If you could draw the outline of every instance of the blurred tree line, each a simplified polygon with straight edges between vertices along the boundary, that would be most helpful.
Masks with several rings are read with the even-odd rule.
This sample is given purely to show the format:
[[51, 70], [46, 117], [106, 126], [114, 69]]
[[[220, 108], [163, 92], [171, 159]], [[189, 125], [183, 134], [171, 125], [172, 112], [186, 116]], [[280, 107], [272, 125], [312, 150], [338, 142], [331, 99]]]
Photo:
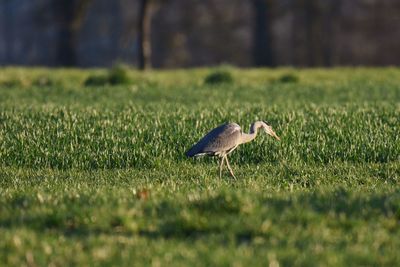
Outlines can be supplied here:
[[117, 61], [137, 65], [141, 68], [156, 67], [172, 68], [211, 65], [226, 63], [242, 66], [275, 66], [282, 65], [305, 66], [364, 65], [395, 65], [400, 63], [400, 1], [394, 0], [193, 0], [0, 0], [0, 64], [64, 66], [109, 66]]

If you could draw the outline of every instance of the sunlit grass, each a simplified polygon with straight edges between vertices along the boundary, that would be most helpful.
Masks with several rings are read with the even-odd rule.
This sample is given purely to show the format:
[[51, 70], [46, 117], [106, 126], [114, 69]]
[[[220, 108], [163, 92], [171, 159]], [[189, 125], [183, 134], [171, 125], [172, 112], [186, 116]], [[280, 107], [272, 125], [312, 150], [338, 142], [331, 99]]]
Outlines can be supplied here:
[[[350, 68], [302, 70], [289, 68], [249, 70], [223, 67], [233, 76], [234, 83], [205, 85], [203, 80], [213, 69], [154, 71], [144, 74], [132, 70], [128, 73], [133, 84], [122, 86], [83, 86], [89, 75], [104, 75], [107, 70], [47, 69], [2, 68], [0, 74], [0, 262], [12, 266], [119, 265], [204, 266], [217, 265], [262, 266], [278, 264], [285, 266], [346, 266], [395, 265], [399, 262], [400, 234], [400, 69]], [[186, 159], [183, 152], [211, 129], [225, 121], [238, 122], [246, 132], [254, 120], [267, 120], [281, 138], [279, 142], [263, 134], [251, 143], [239, 147], [229, 158], [239, 180], [232, 180], [227, 173], [219, 180], [217, 160], [208, 158]], [[285, 83], [280, 80], [289, 75], [297, 78]]]

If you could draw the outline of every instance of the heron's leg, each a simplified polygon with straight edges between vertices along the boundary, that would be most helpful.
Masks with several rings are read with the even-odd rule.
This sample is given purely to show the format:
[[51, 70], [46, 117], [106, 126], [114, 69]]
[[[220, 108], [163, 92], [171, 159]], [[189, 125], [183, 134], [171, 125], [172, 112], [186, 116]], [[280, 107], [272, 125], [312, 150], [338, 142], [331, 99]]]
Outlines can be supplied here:
[[225, 158], [228, 168], [230, 172], [230, 173], [234, 179], [237, 179], [234, 174], [230, 166], [227, 156], [225, 156]]
[[222, 170], [224, 163], [224, 157], [221, 158], [220, 169], [220, 180], [222, 176]]

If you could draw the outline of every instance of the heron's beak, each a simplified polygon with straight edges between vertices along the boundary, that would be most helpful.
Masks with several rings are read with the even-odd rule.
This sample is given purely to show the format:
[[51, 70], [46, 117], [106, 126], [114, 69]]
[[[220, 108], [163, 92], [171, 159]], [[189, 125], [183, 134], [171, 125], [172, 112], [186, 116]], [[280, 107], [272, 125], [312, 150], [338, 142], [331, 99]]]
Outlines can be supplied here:
[[279, 142], [280, 140], [280, 139], [274, 132], [273, 137], [275, 137]]
[[279, 141], [280, 141], [280, 139], [276, 134], [275, 132], [271, 130], [271, 136], [275, 138]]

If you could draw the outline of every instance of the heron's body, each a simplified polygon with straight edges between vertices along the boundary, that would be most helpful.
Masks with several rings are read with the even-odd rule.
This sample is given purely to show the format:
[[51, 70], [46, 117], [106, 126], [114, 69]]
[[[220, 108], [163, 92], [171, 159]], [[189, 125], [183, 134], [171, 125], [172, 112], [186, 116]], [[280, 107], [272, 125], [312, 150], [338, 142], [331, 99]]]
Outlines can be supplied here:
[[241, 129], [239, 125], [235, 123], [229, 123], [218, 126], [211, 131], [207, 134], [185, 154], [189, 157], [205, 155], [218, 156], [223, 156], [233, 151], [238, 145], [240, 141], [241, 133]]
[[250, 133], [248, 134], [243, 132], [238, 124], [234, 123], [229, 123], [221, 125], [216, 128], [212, 130], [186, 152], [186, 155], [189, 157], [202, 156], [200, 155], [218, 156], [222, 158], [220, 166], [220, 177], [222, 174], [222, 168], [225, 160], [227, 164], [229, 170], [232, 176], [235, 177], [227, 159], [227, 155], [237, 148], [241, 144], [246, 143], [254, 139], [257, 134], [258, 128], [263, 127], [267, 133], [279, 139], [276, 135], [272, 130], [272, 128], [262, 121], [258, 121], [253, 123], [250, 129]]

